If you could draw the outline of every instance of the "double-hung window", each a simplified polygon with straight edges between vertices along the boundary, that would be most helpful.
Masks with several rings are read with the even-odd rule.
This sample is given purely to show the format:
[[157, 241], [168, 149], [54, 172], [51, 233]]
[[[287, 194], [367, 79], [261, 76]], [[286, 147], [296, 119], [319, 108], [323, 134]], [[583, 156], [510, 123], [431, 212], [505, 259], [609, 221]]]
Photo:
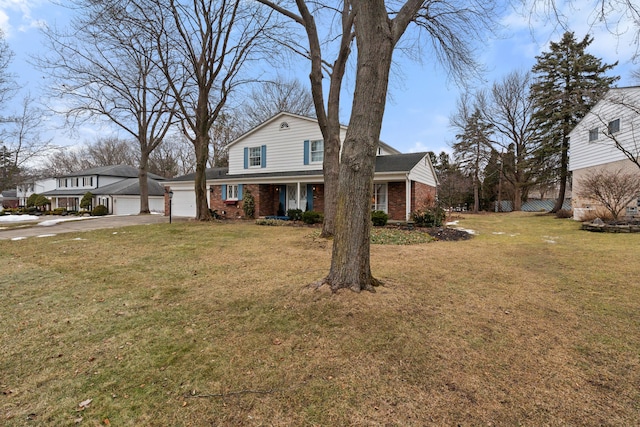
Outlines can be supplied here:
[[249, 150], [249, 167], [260, 167], [262, 163], [261, 152], [261, 147], [250, 147]]
[[310, 141], [310, 158], [312, 163], [316, 163], [323, 162], [324, 154], [324, 141], [322, 140]]
[[589, 130], [589, 142], [597, 141], [598, 139], [598, 129], [597, 127]]

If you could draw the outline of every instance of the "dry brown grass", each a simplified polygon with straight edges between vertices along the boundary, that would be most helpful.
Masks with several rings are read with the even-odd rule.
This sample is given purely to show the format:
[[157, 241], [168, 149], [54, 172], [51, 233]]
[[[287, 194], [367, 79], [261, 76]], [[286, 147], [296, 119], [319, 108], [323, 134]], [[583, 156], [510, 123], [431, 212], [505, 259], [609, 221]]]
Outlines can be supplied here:
[[[19, 241], [1, 241], [0, 305], [0, 425], [224, 425], [270, 426], [311, 425], [616, 425], [640, 425], [640, 290], [637, 281], [637, 235], [580, 232], [578, 222], [528, 214], [467, 216], [459, 225], [480, 231], [478, 236], [468, 241], [372, 247], [373, 273], [387, 283], [375, 293], [313, 291], [303, 287], [326, 274], [330, 259], [330, 243], [311, 238], [306, 228], [260, 227], [250, 224], [167, 224]], [[79, 411], [78, 403], [93, 398], [88, 408]]]

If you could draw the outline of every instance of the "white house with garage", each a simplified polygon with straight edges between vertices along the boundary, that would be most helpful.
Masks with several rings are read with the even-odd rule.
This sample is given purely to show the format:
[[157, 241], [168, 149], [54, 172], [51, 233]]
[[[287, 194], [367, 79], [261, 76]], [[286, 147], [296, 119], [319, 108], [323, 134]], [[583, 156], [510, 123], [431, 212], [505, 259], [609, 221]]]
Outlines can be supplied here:
[[[571, 147], [569, 169], [572, 173], [572, 187], [573, 191], [572, 206], [575, 219], [579, 220], [590, 211], [598, 210], [599, 206], [595, 201], [582, 199], [578, 196], [581, 188], [580, 180], [593, 171], [602, 169], [614, 172], [619, 170], [625, 173], [640, 173], [640, 86], [612, 88], [591, 110], [569, 134]], [[640, 204], [640, 194], [637, 199], [626, 208], [626, 215], [637, 215]]]
[[[211, 168], [206, 171], [209, 207], [227, 217], [240, 217], [244, 215], [242, 208], [243, 198], [249, 190], [255, 200], [256, 216], [260, 217], [285, 215], [289, 209], [324, 211], [324, 180], [323, 175], [324, 141], [316, 119], [285, 112], [281, 112], [243, 135], [228, 145], [229, 168]], [[385, 211], [392, 220], [407, 220], [413, 211], [436, 198], [437, 176], [427, 153], [403, 153], [380, 141], [377, 153], [372, 209]], [[172, 215], [188, 217], [194, 217], [196, 213], [194, 182], [195, 174], [190, 174], [169, 180], [164, 183], [172, 192]], [[340, 138], [344, 139], [348, 127], [342, 125]]]
[[[140, 188], [137, 168], [126, 165], [116, 165], [112, 166], [98, 167], [55, 177], [55, 189], [40, 193], [52, 200], [51, 209], [64, 208], [70, 211], [80, 211], [80, 202], [85, 194], [89, 191], [93, 196], [93, 206], [102, 205], [107, 207], [109, 214], [120, 215], [138, 214], [140, 210]], [[149, 204], [150, 212], [164, 213], [164, 186], [160, 183], [166, 179], [154, 174], [148, 174]]]

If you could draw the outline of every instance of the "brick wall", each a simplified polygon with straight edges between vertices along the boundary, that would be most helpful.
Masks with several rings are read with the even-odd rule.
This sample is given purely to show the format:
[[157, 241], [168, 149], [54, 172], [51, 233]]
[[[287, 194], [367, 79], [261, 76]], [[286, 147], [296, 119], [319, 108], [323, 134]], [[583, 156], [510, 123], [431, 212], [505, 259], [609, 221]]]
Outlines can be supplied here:
[[315, 189], [313, 192], [313, 211], [320, 212], [324, 212], [324, 184], [312, 184]]
[[405, 182], [388, 182], [388, 209], [389, 219], [402, 221], [406, 220], [406, 194], [405, 189], [406, 187]]
[[423, 183], [412, 181], [412, 192], [411, 196], [412, 202], [411, 211], [431, 206], [435, 203], [436, 199], [436, 188]]

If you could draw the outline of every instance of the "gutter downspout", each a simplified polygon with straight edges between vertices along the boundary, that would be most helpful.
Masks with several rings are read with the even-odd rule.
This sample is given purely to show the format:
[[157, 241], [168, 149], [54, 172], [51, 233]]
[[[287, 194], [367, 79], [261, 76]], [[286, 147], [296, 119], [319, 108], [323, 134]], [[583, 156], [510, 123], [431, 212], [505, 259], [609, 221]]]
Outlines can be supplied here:
[[406, 188], [405, 195], [406, 201], [405, 199], [406, 209], [406, 216], [405, 220], [408, 221], [410, 220], [411, 212], [411, 181], [409, 177], [409, 173], [407, 173], [406, 176], [406, 182], [405, 186]]

